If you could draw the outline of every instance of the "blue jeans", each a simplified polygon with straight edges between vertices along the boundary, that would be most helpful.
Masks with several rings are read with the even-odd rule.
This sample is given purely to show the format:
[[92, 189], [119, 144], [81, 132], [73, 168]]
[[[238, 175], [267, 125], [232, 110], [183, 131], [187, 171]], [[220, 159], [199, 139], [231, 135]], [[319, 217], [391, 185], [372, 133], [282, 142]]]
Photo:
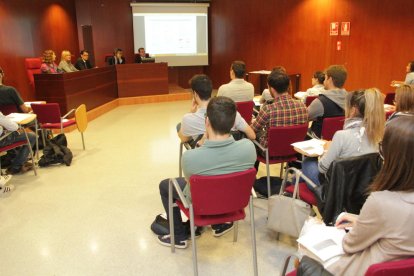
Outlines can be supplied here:
[[[309, 178], [311, 180], [317, 185], [319, 186], [320, 184], [318, 176], [319, 175], [318, 164], [318, 160], [317, 158], [309, 157], [305, 157], [303, 161], [302, 162], [302, 170], [303, 174]], [[306, 183], [309, 188], [312, 187], [307, 183]]]
[[[27, 159], [28, 155], [29, 155], [30, 149], [28, 145], [24, 145], [17, 149], [17, 154], [15, 158], [13, 160], [11, 164], [11, 168], [15, 170], [20, 170], [23, 165]], [[6, 146], [20, 141], [26, 141], [26, 137], [24, 133], [20, 133], [16, 131], [15, 131], [8, 135], [7, 137], [0, 141], [0, 147]], [[31, 132], [27, 133], [31, 145], [32, 147], [35, 143], [36, 139], [36, 135]]]

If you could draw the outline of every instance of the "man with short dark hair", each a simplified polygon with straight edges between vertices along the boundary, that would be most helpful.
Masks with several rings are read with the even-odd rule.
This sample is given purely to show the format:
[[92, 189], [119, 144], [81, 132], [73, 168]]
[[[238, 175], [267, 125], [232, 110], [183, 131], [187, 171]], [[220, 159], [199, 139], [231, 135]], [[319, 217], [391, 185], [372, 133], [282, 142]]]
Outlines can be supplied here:
[[[191, 195], [188, 180], [193, 175], [220, 175], [243, 171], [253, 167], [256, 157], [256, 152], [253, 143], [247, 139], [243, 139], [236, 142], [229, 132], [234, 125], [237, 112], [235, 103], [230, 99], [226, 97], [218, 97], [210, 100], [207, 106], [205, 121], [206, 135], [206, 140], [201, 147], [187, 151], [183, 154], [181, 162], [185, 178], [176, 178], [186, 197], [191, 201]], [[182, 223], [181, 214], [178, 207], [173, 207], [175, 242], [177, 248], [186, 248], [188, 244], [187, 240], [189, 235]], [[162, 181], [159, 186], [162, 203], [169, 219], [168, 197], [169, 195], [168, 188], [169, 178]], [[230, 231], [233, 227], [233, 223], [226, 223], [212, 226], [214, 236], [218, 237]], [[166, 246], [170, 246], [170, 235], [161, 235], [157, 237], [159, 243]], [[177, 192], [173, 190], [173, 199], [179, 199]]]
[[290, 81], [289, 76], [281, 71], [273, 70], [269, 75], [267, 80], [270, 93], [271, 93], [274, 99], [274, 102], [263, 106], [252, 125], [252, 129], [256, 132], [257, 139], [263, 147], [267, 148], [267, 130], [271, 127], [278, 127], [298, 125], [306, 123], [308, 121], [308, 117], [306, 107], [302, 101], [292, 99], [288, 92]]
[[225, 96], [230, 98], [236, 102], [252, 101], [254, 96], [254, 88], [252, 84], [244, 80], [246, 73], [246, 64], [242, 61], [234, 61], [231, 66], [230, 71], [230, 76], [231, 80], [230, 82], [219, 87], [218, 91], [217, 96]]
[[317, 137], [321, 137], [322, 124], [324, 118], [329, 117], [344, 116], [345, 100], [347, 92], [343, 87], [347, 78], [347, 71], [345, 67], [341, 65], [331, 65], [326, 69], [325, 74], [325, 79], [323, 83], [326, 91], [322, 93], [309, 105], [308, 110], [309, 120], [313, 121], [311, 128], [311, 130]]
[[138, 50], [138, 55], [135, 56], [135, 63], [142, 63], [142, 60], [146, 58], [147, 56], [145, 55], [147, 55], [145, 51], [145, 48], [141, 47]]
[[80, 56], [75, 64], [75, 68], [79, 69], [77, 70], [82, 70], [89, 69], [93, 68], [93, 67], [89, 59], [89, 53], [87, 50], [84, 50], [80, 51]]
[[[212, 83], [209, 77], [203, 74], [193, 76], [193, 77], [189, 82], [192, 90], [192, 95], [193, 95], [191, 108], [189, 113], [185, 114], [181, 122], [177, 127], [178, 135], [182, 142], [188, 142], [198, 140], [205, 132], [205, 117], [206, 109], [211, 97], [212, 89]], [[241, 131], [250, 139], [255, 139], [255, 133], [237, 111], [234, 127], [234, 130]]]
[[116, 48], [114, 51], [114, 56], [108, 58], [108, 65], [114, 65], [121, 64], [125, 64], [126, 61], [123, 55], [123, 50], [119, 48]]
[[2, 68], [0, 66], [0, 106], [14, 105], [15, 106], [17, 111], [22, 113], [26, 113], [30, 112], [30, 108], [27, 107], [21, 97], [18, 91], [13, 87], [4, 85], [3, 83], [5, 76], [5, 74]]

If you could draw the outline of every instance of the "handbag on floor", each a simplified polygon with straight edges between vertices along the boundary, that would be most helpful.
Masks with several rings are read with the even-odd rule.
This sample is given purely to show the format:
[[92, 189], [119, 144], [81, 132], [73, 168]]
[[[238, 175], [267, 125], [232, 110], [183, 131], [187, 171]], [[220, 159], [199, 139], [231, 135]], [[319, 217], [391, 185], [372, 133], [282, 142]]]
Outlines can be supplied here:
[[299, 199], [299, 183], [300, 175], [295, 175], [295, 187], [292, 197], [285, 196], [284, 192], [288, 170], [287, 169], [279, 194], [270, 197], [268, 201], [268, 228], [276, 232], [286, 234], [294, 237], [298, 237], [305, 222], [312, 213], [312, 209], [309, 204]]

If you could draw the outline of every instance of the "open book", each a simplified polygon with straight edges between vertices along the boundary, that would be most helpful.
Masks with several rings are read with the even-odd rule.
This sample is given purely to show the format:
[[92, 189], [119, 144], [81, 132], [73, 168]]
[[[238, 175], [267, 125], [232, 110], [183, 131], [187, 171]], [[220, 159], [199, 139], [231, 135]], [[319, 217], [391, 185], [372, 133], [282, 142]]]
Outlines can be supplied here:
[[294, 148], [295, 150], [304, 155], [313, 157], [320, 156], [322, 155], [324, 151], [323, 147], [326, 142], [322, 140], [318, 139], [310, 139], [312, 140], [308, 140], [291, 144]]
[[25, 113], [11, 113], [6, 116], [6, 117], [10, 119], [10, 120], [14, 122], [19, 123], [25, 120], [34, 116], [33, 114]]
[[316, 258], [325, 265], [337, 257], [345, 254], [342, 245], [342, 241], [346, 233], [344, 229], [338, 229], [332, 226], [325, 226], [323, 223], [318, 225], [313, 225], [306, 233], [297, 240], [299, 244], [311, 253], [312, 253], [312, 257]]

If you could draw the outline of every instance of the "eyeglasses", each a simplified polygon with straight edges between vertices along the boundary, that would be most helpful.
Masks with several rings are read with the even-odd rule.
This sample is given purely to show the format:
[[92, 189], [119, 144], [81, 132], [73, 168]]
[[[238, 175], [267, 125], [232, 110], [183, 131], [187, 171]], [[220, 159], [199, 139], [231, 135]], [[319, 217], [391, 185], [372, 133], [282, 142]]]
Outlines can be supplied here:
[[382, 141], [378, 143], [379, 149], [379, 154], [381, 159], [384, 160], [383, 151], [382, 145]]

